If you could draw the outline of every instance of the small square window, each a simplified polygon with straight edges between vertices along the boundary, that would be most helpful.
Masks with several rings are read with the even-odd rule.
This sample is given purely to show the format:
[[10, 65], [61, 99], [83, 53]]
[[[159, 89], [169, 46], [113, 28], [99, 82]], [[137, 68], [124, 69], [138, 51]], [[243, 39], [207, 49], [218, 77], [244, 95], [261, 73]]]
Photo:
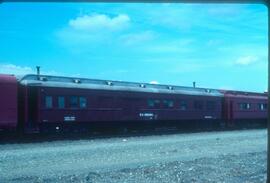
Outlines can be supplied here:
[[149, 99], [148, 102], [148, 107], [154, 107], [154, 103], [155, 105], [154, 100], [150, 99]]
[[267, 108], [267, 104], [265, 103], [260, 103], [259, 105], [258, 103], [259, 109], [260, 110], [266, 110]]
[[180, 110], [186, 110], [187, 108], [187, 102], [182, 100], [181, 102], [180, 100]]
[[65, 108], [65, 97], [61, 96], [59, 97], [58, 98], [58, 108], [63, 109], [61, 108]]
[[149, 99], [148, 102], [148, 107], [160, 107], [160, 100], [156, 99]]
[[164, 107], [168, 108], [172, 108], [174, 106], [174, 102], [171, 100], [163, 100], [163, 103]]
[[48, 109], [53, 107], [53, 101], [52, 96], [46, 96], [45, 99], [45, 107]]
[[74, 96], [71, 96], [70, 99], [70, 107], [73, 108], [77, 108], [78, 106], [78, 97]]
[[87, 101], [85, 97], [80, 97], [79, 100], [80, 104], [80, 108], [86, 108], [87, 106]]

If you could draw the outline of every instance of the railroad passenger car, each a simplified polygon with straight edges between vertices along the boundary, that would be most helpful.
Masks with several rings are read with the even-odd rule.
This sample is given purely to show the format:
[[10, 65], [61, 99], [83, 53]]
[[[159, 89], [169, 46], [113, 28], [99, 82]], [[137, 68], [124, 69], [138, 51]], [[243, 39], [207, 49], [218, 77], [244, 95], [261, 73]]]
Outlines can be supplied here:
[[20, 110], [24, 111], [24, 115], [20, 116], [21, 121], [26, 131], [30, 132], [49, 131], [65, 131], [101, 129], [130, 129], [155, 128], [165, 126], [184, 128], [194, 128], [198, 127], [205, 128], [218, 127], [221, 120], [222, 108], [222, 100], [223, 94], [217, 90], [211, 89], [198, 88], [174, 86], [127, 82], [98, 80], [51, 76], [26, 75], [19, 81], [20, 87], [20, 95], [21, 101], [25, 101]]
[[227, 126], [231, 126], [232, 127], [237, 126], [242, 127], [255, 125], [265, 126], [266, 128], [267, 110], [267, 97], [268, 99], [267, 93], [244, 92], [242, 91], [232, 91], [229, 90], [225, 91], [221, 91], [224, 93], [223, 112], [223, 117], [226, 122], [227, 122]]

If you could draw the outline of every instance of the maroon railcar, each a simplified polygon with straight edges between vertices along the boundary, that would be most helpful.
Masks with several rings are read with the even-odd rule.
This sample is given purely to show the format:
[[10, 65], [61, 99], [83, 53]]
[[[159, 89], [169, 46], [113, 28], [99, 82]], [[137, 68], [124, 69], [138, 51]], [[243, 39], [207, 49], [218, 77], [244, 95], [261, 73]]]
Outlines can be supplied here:
[[105, 129], [136, 129], [157, 128], [167, 126], [176, 127], [182, 129], [190, 129], [217, 128], [226, 122], [227, 126], [236, 126], [245, 127], [250, 125], [259, 124], [266, 125], [267, 113], [267, 95], [260, 93], [233, 91], [221, 91], [213, 89], [175, 86], [128, 82], [112, 81], [65, 77], [33, 75], [27, 75], [21, 78], [16, 78], [10, 75], [0, 75], [0, 97], [1, 101], [0, 108], [0, 130], [14, 130], [18, 129], [28, 133], [37, 133], [41, 131], [75, 131]]
[[0, 131], [15, 131], [17, 127], [17, 120], [18, 122], [17, 115], [17, 84], [16, 77], [12, 75], [4, 75], [0, 74]]
[[115, 81], [111, 81], [76, 78], [49, 76], [27, 75], [20, 80], [20, 99], [23, 105], [19, 108], [22, 112], [20, 118], [26, 131], [31, 132], [37, 132], [40, 130], [50, 131], [51, 130], [70, 130], [70, 128], [87, 129], [101, 128], [102, 127], [110, 129], [124, 127], [139, 128], [149, 126], [156, 127], [166, 125], [170, 126], [189, 127], [209, 127], [218, 126], [221, 121], [222, 107], [222, 100], [223, 94], [217, 90], [211, 89], [161, 85]]
[[261, 125], [266, 126], [267, 118], [267, 102], [268, 98], [266, 93], [245, 92], [241, 91], [223, 91], [224, 95], [223, 110], [223, 117], [228, 124], [228, 126], [236, 126], [234, 125], [240, 126], [257, 125]]

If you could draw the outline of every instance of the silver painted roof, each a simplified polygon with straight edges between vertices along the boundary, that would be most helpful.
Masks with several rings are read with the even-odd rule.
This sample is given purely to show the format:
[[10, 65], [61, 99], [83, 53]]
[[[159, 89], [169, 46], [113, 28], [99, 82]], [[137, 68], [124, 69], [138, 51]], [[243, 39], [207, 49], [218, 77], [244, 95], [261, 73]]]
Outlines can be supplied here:
[[38, 80], [38, 76], [33, 74], [29, 75], [25, 75], [23, 78], [18, 78], [19, 83], [23, 85], [34, 86], [52, 87], [67, 88], [77, 88], [84, 89], [103, 90], [121, 91], [144, 92], [152, 93], [181, 94], [194, 95], [215, 96], [225, 96], [221, 92], [215, 89], [201, 88], [197, 88], [181, 86], [168, 85], [154, 84], [145, 83], [127, 82], [123, 81], [101, 80], [95, 79], [77, 78], [57, 76], [40, 75]]

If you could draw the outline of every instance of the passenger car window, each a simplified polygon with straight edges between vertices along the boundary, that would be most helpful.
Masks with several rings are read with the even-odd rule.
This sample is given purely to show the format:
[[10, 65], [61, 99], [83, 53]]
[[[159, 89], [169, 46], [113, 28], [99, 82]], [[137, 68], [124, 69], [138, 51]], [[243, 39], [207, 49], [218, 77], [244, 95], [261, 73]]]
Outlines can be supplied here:
[[48, 109], [53, 107], [53, 103], [52, 96], [46, 96], [45, 99], [45, 107]]
[[160, 107], [160, 100], [156, 99], [149, 99], [148, 102], [148, 107]]
[[73, 108], [77, 108], [78, 106], [78, 97], [74, 96], [71, 96], [70, 99], [70, 107]]
[[155, 98], [154, 103], [155, 107], [160, 107], [160, 100], [156, 99]]
[[259, 105], [258, 103], [259, 109], [260, 110], [266, 110], [267, 108], [267, 104], [265, 103], [260, 103]]
[[186, 110], [187, 108], [187, 102], [182, 100], [181, 102], [180, 100], [180, 110]]
[[171, 100], [163, 100], [163, 105], [167, 108], [172, 108], [174, 106], [174, 102]]
[[240, 110], [247, 110], [251, 108], [251, 104], [249, 103], [240, 103], [239, 106]]
[[148, 107], [154, 107], [154, 100], [150, 99], [148, 101]]
[[79, 100], [80, 104], [80, 108], [86, 108], [87, 106], [87, 101], [85, 97], [80, 97]]
[[58, 108], [63, 109], [61, 108], [65, 108], [65, 97], [61, 96], [59, 96], [58, 99]]

